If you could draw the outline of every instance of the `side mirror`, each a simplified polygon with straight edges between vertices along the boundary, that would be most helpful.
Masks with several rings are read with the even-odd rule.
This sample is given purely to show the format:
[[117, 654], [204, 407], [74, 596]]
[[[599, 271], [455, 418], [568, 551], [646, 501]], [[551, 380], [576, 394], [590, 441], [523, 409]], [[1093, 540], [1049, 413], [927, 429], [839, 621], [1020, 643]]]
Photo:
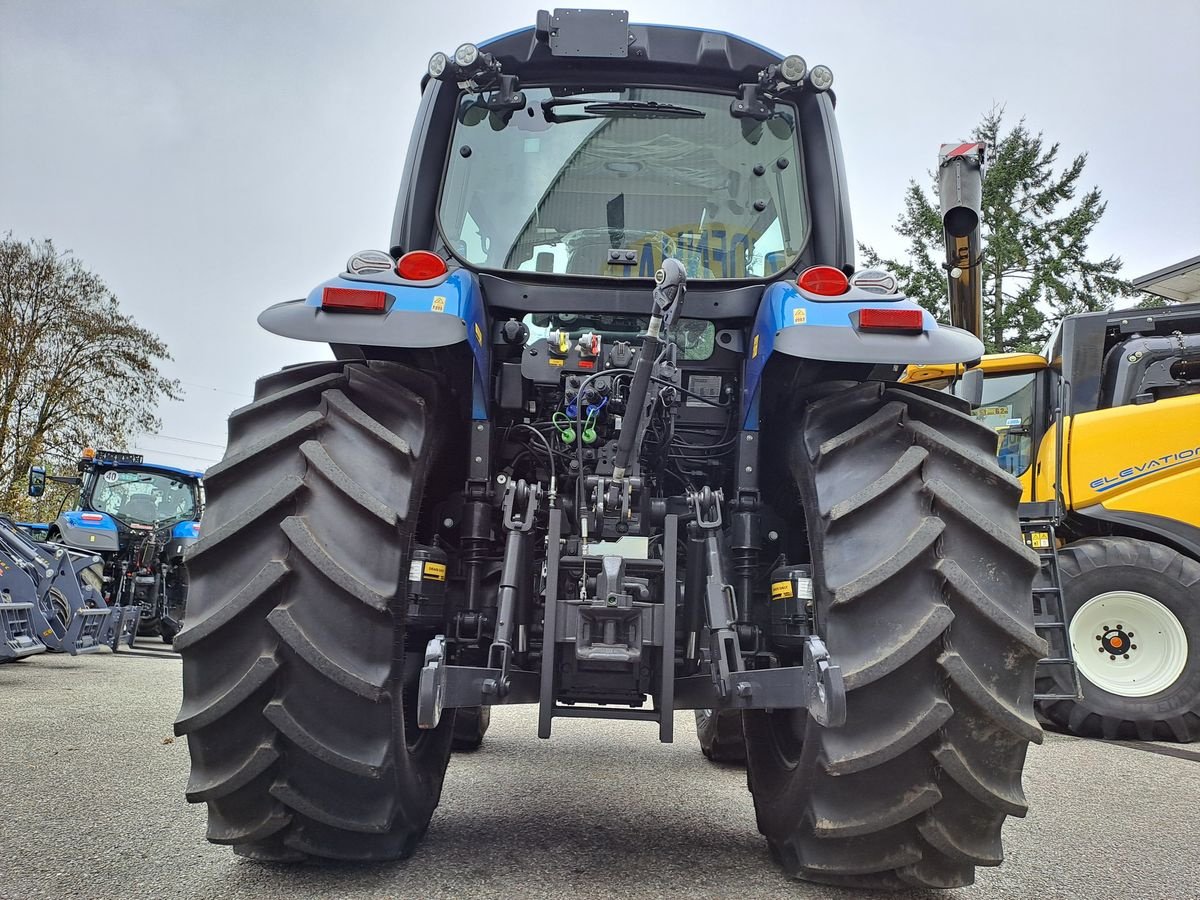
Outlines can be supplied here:
[[32, 497], [42, 497], [45, 491], [46, 476], [44, 467], [38, 466], [34, 466], [30, 468], [28, 476], [28, 494]]
[[960, 378], [954, 394], [967, 401], [972, 409], [978, 409], [982, 404], [984, 380], [983, 371], [979, 368], [968, 369]]

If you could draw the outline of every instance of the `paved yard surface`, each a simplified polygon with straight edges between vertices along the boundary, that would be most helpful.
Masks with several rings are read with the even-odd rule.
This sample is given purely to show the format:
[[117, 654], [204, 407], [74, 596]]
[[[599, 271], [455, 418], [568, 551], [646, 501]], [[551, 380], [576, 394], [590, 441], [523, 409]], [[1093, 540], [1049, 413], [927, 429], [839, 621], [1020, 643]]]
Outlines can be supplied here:
[[[558, 720], [553, 741], [537, 740], [534, 714], [520, 707], [497, 712], [482, 751], [452, 759], [442, 800], [427, 839], [409, 862], [372, 867], [299, 868], [263, 867], [203, 841], [205, 811], [184, 802], [187, 747], [169, 736], [180, 698], [180, 662], [164, 645], [146, 640], [132, 653], [73, 658], [45, 655], [0, 669], [0, 898], [253, 897], [257, 898], [526, 897], [867, 897], [789, 881], [775, 869], [757, 832], [742, 770], [711, 765], [700, 755], [686, 717], [675, 745], [659, 745], [650, 724]], [[976, 887], [935, 895], [948, 898], [1187, 898], [1200, 896], [1200, 752], [1161, 745], [1107, 745], [1048, 735], [1045, 745], [1032, 749], [1025, 784], [1034, 806], [1027, 820], [1009, 820], [1006, 865], [981, 872]]]

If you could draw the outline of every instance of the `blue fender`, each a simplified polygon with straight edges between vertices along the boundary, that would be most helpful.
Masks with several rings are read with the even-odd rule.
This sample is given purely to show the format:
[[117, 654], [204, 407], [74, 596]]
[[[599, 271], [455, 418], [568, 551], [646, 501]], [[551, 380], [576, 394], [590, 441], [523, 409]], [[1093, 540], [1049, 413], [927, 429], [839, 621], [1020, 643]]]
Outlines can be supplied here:
[[[775, 282], [765, 290], [753, 328], [746, 365], [742, 400], [743, 428], [757, 431], [762, 377], [768, 360], [774, 353], [820, 361], [897, 365], [967, 363], [980, 359], [985, 349], [981, 341], [967, 331], [938, 323], [930, 313], [902, 295], [883, 295], [853, 288], [836, 299], [809, 293], [790, 282]], [[907, 309], [922, 310], [924, 326], [922, 332], [901, 334], [859, 331], [855, 326], [855, 314], [865, 308]]]
[[[317, 286], [306, 299], [275, 304], [259, 314], [258, 323], [272, 333], [301, 340], [369, 347], [420, 348], [444, 347], [466, 342], [473, 356], [473, 419], [488, 418], [488, 386], [491, 363], [490, 330], [479, 284], [474, 274], [464, 269], [458, 269], [441, 278], [419, 283], [406, 282], [391, 273], [356, 276], [344, 273]], [[387, 295], [383, 313], [332, 311], [321, 308], [323, 293], [327, 288], [379, 291]]]
[[108, 514], [91, 511], [83, 511], [75, 510], [62, 513], [56, 521], [56, 526], [61, 536], [62, 543], [71, 548], [91, 552], [103, 552], [119, 550], [119, 532], [116, 522]]
[[182, 556], [187, 548], [199, 540], [200, 532], [200, 521], [180, 521], [172, 528], [170, 549], [167, 556]]

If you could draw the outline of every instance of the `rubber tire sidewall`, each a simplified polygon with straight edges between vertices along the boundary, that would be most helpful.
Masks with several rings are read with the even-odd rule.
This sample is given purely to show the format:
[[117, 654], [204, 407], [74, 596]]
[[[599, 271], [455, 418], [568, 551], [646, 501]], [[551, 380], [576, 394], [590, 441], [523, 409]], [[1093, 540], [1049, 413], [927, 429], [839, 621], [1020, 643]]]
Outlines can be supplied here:
[[[1118, 590], [1134, 591], [1153, 598], [1162, 604], [1178, 618], [1188, 637], [1188, 655], [1184, 670], [1177, 681], [1165, 690], [1147, 697], [1125, 698], [1099, 688], [1080, 674], [1084, 698], [1079, 705], [1100, 716], [1125, 721], [1164, 720], [1200, 709], [1200, 598], [1189, 598], [1189, 588], [1164, 573], [1129, 565], [1105, 565], [1077, 574], [1062, 571], [1064, 603], [1069, 622], [1087, 601], [1101, 594]], [[1090, 650], [1090, 645], [1076, 649], [1077, 654]]]

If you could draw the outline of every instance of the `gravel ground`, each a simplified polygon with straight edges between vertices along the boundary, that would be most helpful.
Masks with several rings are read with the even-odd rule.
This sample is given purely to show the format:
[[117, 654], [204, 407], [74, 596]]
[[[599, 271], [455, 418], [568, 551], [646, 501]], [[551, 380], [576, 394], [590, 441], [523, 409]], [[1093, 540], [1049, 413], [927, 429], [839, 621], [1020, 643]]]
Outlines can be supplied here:
[[[265, 898], [518, 897], [867, 897], [863, 892], [835, 891], [788, 880], [774, 867], [757, 832], [743, 770], [709, 764], [697, 751], [689, 714], [680, 715], [678, 743], [660, 746], [651, 724], [556, 720], [554, 740], [538, 741], [532, 707], [497, 710], [482, 750], [452, 758], [441, 803], [426, 840], [406, 864], [293, 868], [256, 865], [204, 841], [205, 811], [182, 799], [188, 764], [185, 742], [172, 739], [171, 724], [180, 702], [180, 663], [163, 645], [144, 640], [133, 653], [72, 658], [45, 654], [0, 671], [0, 898], [261, 897]], [[998, 870], [981, 869], [975, 887], [931, 896], [967, 898], [1013, 897], [1188, 898], [1199, 894], [1200, 752], [1159, 745], [1107, 745], [1048, 734], [1044, 746], [1032, 748], [1025, 780], [1033, 811], [1006, 827], [1007, 862]]]

